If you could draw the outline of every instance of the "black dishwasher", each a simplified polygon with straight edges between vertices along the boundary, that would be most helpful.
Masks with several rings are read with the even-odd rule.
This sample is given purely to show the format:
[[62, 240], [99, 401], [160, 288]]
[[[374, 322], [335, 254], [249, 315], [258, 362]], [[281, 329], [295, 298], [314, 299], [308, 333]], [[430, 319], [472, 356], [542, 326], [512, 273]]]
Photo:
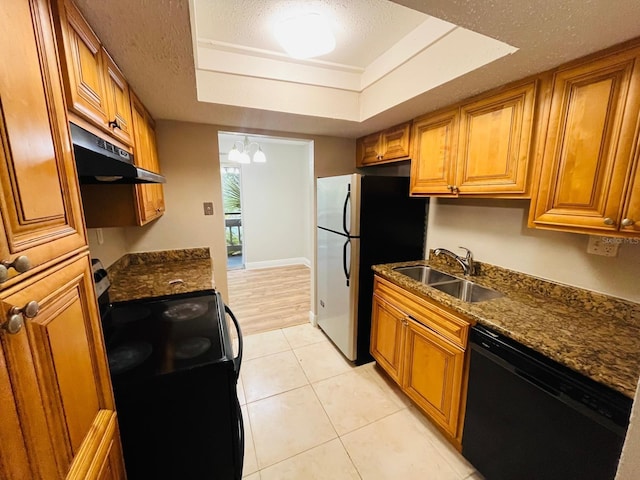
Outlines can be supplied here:
[[628, 423], [632, 400], [617, 392], [587, 378], [510, 339], [478, 325], [471, 329], [471, 354], [468, 393], [461, 452], [487, 480], [605, 480], [614, 479]]

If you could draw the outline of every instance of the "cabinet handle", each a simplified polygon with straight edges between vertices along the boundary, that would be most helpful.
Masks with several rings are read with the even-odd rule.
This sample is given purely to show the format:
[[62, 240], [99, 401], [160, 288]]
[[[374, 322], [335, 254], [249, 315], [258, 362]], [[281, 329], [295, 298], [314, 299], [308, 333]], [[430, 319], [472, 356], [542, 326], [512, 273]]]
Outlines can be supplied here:
[[2, 329], [11, 335], [16, 334], [21, 330], [24, 324], [24, 317], [29, 318], [33, 318], [39, 313], [39, 305], [37, 301], [30, 301], [23, 307], [12, 307], [9, 311], [9, 319], [2, 325]]
[[13, 262], [5, 261], [0, 262], [0, 283], [5, 282], [8, 278], [8, 268], [14, 268], [18, 273], [23, 273], [27, 271], [31, 268], [30, 262], [27, 256], [22, 255], [13, 260]]
[[633, 226], [635, 223], [635, 221], [629, 218], [626, 218], [621, 221], [621, 225], [622, 227], [626, 227]]
[[447, 187], [446, 188], [453, 193], [454, 186], [452, 185], [447, 185]]
[[452, 191], [452, 193], [458, 194], [459, 192], [459, 188], [457, 186], [453, 186]]
[[610, 226], [615, 225], [615, 220], [609, 217], [606, 217], [603, 221], [604, 224]]

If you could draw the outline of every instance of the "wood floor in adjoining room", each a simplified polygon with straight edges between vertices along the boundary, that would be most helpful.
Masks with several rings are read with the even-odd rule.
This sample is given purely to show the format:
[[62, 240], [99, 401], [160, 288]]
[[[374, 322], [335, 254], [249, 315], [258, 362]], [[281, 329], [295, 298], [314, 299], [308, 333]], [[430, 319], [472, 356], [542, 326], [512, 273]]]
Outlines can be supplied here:
[[229, 305], [239, 321], [244, 335], [252, 334], [301, 324], [309, 322], [310, 302], [310, 268], [303, 265], [290, 266], [248, 270], [232, 270], [227, 272], [229, 297]]

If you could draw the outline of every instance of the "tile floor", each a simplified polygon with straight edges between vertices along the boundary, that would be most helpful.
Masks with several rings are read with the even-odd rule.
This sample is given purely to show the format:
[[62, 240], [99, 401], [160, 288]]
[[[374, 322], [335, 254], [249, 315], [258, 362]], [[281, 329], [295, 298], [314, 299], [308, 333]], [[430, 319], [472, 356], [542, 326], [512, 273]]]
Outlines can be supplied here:
[[245, 337], [244, 358], [238, 392], [245, 422], [245, 453], [244, 478], [248, 480], [340, 480], [345, 479], [385, 480], [401, 478], [405, 480], [478, 480], [482, 478], [439, 433], [373, 363], [357, 367], [350, 365], [327, 339], [321, 330], [306, 324]]

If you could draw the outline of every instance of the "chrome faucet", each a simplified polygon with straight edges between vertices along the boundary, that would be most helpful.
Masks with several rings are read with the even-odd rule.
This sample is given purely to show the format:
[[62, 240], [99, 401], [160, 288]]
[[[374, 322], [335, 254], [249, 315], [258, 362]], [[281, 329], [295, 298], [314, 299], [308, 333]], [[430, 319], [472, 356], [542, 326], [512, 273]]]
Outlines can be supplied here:
[[443, 254], [453, 259], [459, 263], [463, 270], [464, 275], [474, 275], [476, 271], [472, 252], [468, 249], [464, 247], [460, 246], [460, 248], [466, 251], [466, 255], [464, 258], [446, 249], [442, 248], [436, 248], [434, 251], [434, 255], [437, 256]]

